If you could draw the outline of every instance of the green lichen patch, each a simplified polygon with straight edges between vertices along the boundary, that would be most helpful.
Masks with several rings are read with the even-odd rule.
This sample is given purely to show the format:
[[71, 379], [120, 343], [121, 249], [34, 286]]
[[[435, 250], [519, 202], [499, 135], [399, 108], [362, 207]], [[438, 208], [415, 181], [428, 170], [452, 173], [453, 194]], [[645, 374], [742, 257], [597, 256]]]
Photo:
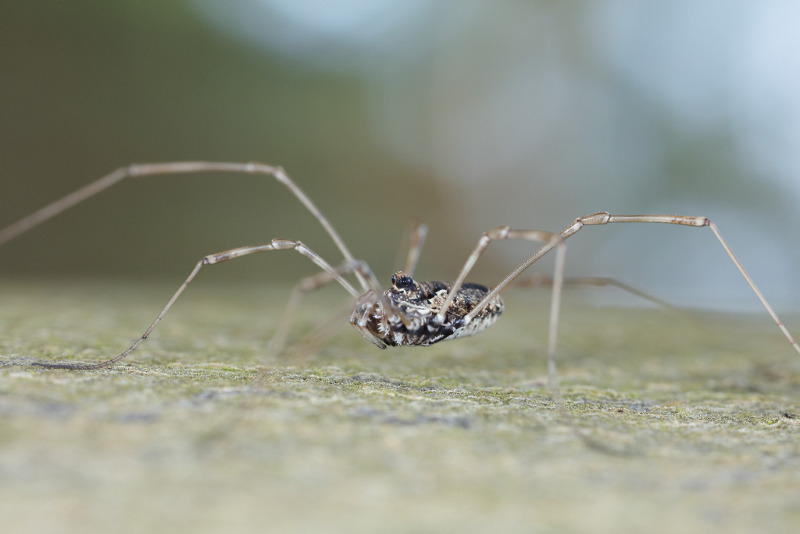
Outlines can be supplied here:
[[712, 316], [643, 310], [595, 310], [566, 303], [558, 361], [562, 406], [548, 388], [545, 357], [546, 311], [512, 297], [502, 321], [480, 336], [425, 348], [378, 351], [343, 322], [330, 338], [309, 343], [305, 333], [318, 313], [340, 308], [341, 300], [320, 298], [302, 312], [285, 355], [269, 354], [267, 342], [286, 293], [242, 287], [198, 287], [132, 358], [110, 368], [92, 371], [51, 370], [30, 366], [33, 359], [93, 360], [114, 356], [141, 333], [172, 291], [169, 286], [18, 283], [2, 287], [0, 361], [0, 513], [8, 532], [146, 531], [239, 532], [288, 531], [362, 532], [453, 531], [557, 532], [793, 531], [800, 518], [800, 358], [763, 317]]

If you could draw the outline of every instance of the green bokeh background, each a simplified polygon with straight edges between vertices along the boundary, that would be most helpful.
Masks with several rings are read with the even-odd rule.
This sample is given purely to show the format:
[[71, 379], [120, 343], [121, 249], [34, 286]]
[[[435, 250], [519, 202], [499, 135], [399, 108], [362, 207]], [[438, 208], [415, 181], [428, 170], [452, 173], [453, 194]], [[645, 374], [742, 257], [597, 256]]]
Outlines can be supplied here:
[[[36, 0], [6, 3], [0, 22], [0, 224], [7, 224], [110, 171], [128, 163], [183, 160], [259, 161], [284, 166], [336, 225], [357, 256], [367, 259], [384, 280], [395, 269], [409, 219], [420, 218], [433, 228], [419, 274], [434, 279], [452, 279], [480, 231], [499, 225], [557, 230], [577, 216], [601, 210], [641, 213], [666, 211], [714, 217], [765, 292], [790, 307], [799, 288], [792, 268], [800, 259], [794, 243], [797, 193], [770, 176], [794, 160], [792, 145], [782, 137], [777, 109], [770, 169], [753, 157], [741, 124], [755, 112], [737, 105], [736, 58], [723, 44], [742, 42], [742, 59], [749, 57], [752, 34], [747, 9], [729, 10], [724, 5], [626, 6], [615, 3], [506, 2], [490, 7], [478, 2], [411, 3], [410, 13], [388, 4], [373, 4], [375, 31], [371, 41], [323, 36], [295, 48], [275, 44], [295, 37], [301, 27], [272, 4], [251, 21], [258, 36], [284, 35], [266, 47], [215, 26], [197, 7], [217, 2], [63, 2]], [[339, 255], [318, 226], [283, 189], [268, 180], [231, 176], [153, 178], [122, 184], [3, 247], [0, 270], [10, 275], [180, 277], [204, 254], [279, 237], [302, 239], [334, 263]], [[594, 230], [575, 240], [568, 265], [572, 274], [613, 276], [686, 304], [724, 303], [727, 297], [757, 304], [711, 237], [704, 232], [649, 227]], [[300, 257], [242, 259], [226, 276], [283, 281], [316, 270]], [[508, 244], [496, 247], [476, 268], [476, 280], [492, 283], [530, 252], [529, 245]], [[788, 42], [772, 60], [794, 57], [788, 30], [776, 24], [773, 35]], [[684, 102], [721, 103], [717, 111], [687, 113]], [[310, 14], [337, 16], [338, 10], [301, 2]], [[746, 95], [768, 102], [773, 95], [756, 87]], [[659, 85], [658, 71], [678, 74]], [[679, 67], [694, 56], [710, 62]], [[341, 11], [365, 9], [357, 3], [341, 5]], [[680, 51], [684, 42], [693, 43], [690, 55]], [[405, 23], [384, 29], [393, 17]], [[367, 21], [355, 29], [369, 35]], [[249, 3], [231, 2], [230, 12]]]
[[[397, 246], [413, 213], [433, 212], [439, 193], [429, 177], [390, 157], [370, 140], [362, 85], [355, 73], [316, 72], [295, 62], [247, 47], [215, 32], [181, 2], [23, 2], [5, 5], [1, 24], [3, 60], [0, 193], [3, 221], [8, 223], [118, 167], [133, 162], [185, 160], [262, 161], [284, 166], [331, 217], [352, 240], [352, 249], [379, 259]], [[313, 220], [284, 189], [262, 178], [202, 176], [153, 179], [124, 183], [5, 247], [1, 269], [12, 273], [157, 275], [185, 273], [205, 253], [282, 237], [302, 239], [329, 257], [335, 250]], [[270, 258], [270, 267], [277, 275], [307, 267], [301, 259]], [[244, 277], [251, 266], [242, 265], [237, 272]], [[263, 274], [264, 264], [250, 270]]]

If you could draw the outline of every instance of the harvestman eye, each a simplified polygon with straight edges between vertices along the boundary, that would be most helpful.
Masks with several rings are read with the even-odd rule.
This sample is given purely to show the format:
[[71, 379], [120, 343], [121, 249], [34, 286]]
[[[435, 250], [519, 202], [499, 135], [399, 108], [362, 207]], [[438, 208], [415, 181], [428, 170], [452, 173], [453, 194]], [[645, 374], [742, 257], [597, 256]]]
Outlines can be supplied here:
[[401, 272], [393, 274], [391, 282], [397, 288], [408, 288], [412, 286], [414, 282], [412, 278], [406, 274]]
[[[298, 240], [276, 239], [257, 245], [239, 247], [207, 255], [200, 259], [180, 286], [142, 335], [128, 348], [113, 358], [97, 363], [67, 362], [34, 362], [37, 366], [62, 369], [94, 369], [107, 367], [125, 358], [146, 340], [203, 267], [255, 253], [290, 250], [305, 256], [321, 269], [320, 273], [301, 280], [293, 291], [283, 319], [276, 329], [271, 345], [272, 351], [279, 352], [282, 348], [293, 312], [304, 294], [332, 282], [336, 282], [355, 299], [350, 322], [364, 337], [380, 348], [391, 346], [426, 346], [445, 340], [477, 334], [495, 322], [503, 311], [501, 292], [528, 268], [551, 251], [555, 251], [556, 259], [553, 275], [549, 335], [547, 354], [551, 385], [555, 386], [555, 354], [561, 291], [564, 281], [565, 240], [586, 226], [616, 223], [657, 223], [709, 228], [775, 323], [799, 354], [800, 347], [734, 254], [714, 223], [706, 217], [662, 215], [614, 215], [602, 212], [578, 218], [559, 232], [499, 227], [483, 233], [453, 282], [414, 280], [413, 274], [427, 231], [424, 225], [415, 225], [404, 270], [392, 275], [392, 287], [384, 291], [367, 263], [354, 257], [330, 222], [282, 168], [257, 163], [173, 162], [135, 165], [119, 169], [52, 203], [0, 231], [0, 245], [125, 179], [159, 175], [210, 172], [226, 172], [270, 177], [286, 187], [318, 221], [338, 248], [343, 258], [333, 263], [326, 260]], [[533, 253], [491, 288], [465, 281], [474, 265], [491, 242], [510, 239], [533, 241], [539, 244]]]

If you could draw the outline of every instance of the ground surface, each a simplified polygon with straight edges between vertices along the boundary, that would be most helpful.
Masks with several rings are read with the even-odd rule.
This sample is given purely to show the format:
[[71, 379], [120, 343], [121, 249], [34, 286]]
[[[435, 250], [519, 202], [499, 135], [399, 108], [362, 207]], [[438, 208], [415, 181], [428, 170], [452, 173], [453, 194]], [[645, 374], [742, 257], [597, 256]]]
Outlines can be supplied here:
[[[512, 298], [505, 318], [483, 335], [427, 348], [378, 351], [344, 325], [328, 340], [311, 342], [302, 333], [316, 313], [307, 307], [292, 335], [292, 349], [281, 357], [271, 356], [265, 346], [287, 292], [241, 287], [194, 287], [147, 343], [124, 364], [100, 371], [54, 371], [29, 366], [32, 359], [75, 358], [92, 361], [116, 354], [140, 334], [174, 289], [171, 285], [4, 282], [0, 287], [0, 510], [5, 532], [162, 532], [324, 532], [571, 532], [710, 532], [791, 532], [800, 524], [800, 359], [765, 318], [706, 317], [655, 310], [586, 310], [567, 303], [561, 337], [559, 367], [566, 413], [559, 412], [546, 385], [543, 310], [529, 297]], [[342, 300], [322, 294], [310, 300], [322, 314], [333, 315]]]

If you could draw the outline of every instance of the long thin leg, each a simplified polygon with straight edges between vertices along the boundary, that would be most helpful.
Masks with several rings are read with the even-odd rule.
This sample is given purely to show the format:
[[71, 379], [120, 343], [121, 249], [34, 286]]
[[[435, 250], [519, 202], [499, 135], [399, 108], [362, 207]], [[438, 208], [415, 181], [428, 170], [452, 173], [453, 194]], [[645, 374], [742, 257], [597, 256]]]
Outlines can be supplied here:
[[[557, 388], [555, 382], [555, 356], [558, 322], [563, 281], [563, 268], [566, 249], [560, 236], [551, 232], [536, 230], [522, 230], [512, 229], [506, 225], [490, 230], [482, 235], [466, 262], [443, 304], [441, 310], [435, 319], [439, 322], [444, 321], [445, 315], [456, 294], [478, 259], [492, 241], [512, 239], [521, 239], [546, 243], [545, 247], [552, 243], [551, 248], [559, 245], [554, 270], [550, 322], [548, 336], [548, 357], [551, 386], [557, 396]], [[489, 300], [485, 299], [465, 318], [468, 323], [479, 310], [485, 306]]]
[[272, 354], [277, 355], [282, 352], [293, 319], [300, 302], [304, 295], [326, 285], [336, 279], [330, 273], [324, 271], [300, 280], [293, 288], [286, 306], [278, 325], [269, 344], [269, 349]]
[[[744, 268], [720, 233], [717, 227], [710, 219], [703, 217], [659, 215], [612, 215], [607, 212], [600, 212], [584, 217], [580, 217], [549, 240], [533, 254], [524, 261], [491, 290], [486, 296], [465, 318], [466, 323], [471, 321], [489, 301], [493, 297], [499, 293], [523, 272], [547, 253], [587, 225], [602, 225], [612, 223], [655, 223], [672, 224], [695, 227], [709, 227], [717, 238], [727, 254], [778, 327], [799, 354], [800, 347]], [[466, 276], [477, 258], [470, 257], [467, 261], [457, 282], [451, 290], [451, 294], [457, 291]]]
[[[563, 286], [579, 286], [602, 287], [612, 286], [644, 300], [665, 308], [676, 310], [675, 306], [665, 301], [622, 282], [610, 277], [604, 277], [586, 276], [584, 277], [565, 277], [563, 280]], [[515, 281], [512, 286], [516, 287], [554, 286], [554, 277], [545, 275], [537, 275], [533, 277]]]
[[557, 247], [554, 271], [553, 289], [551, 299], [551, 306], [549, 322], [548, 341], [547, 357], [548, 363], [548, 381], [556, 403], [562, 413], [566, 412], [561, 398], [555, 359], [558, 326], [560, 314], [560, 306], [562, 290], [564, 279], [565, 253], [566, 248], [562, 241], [559, 247]]
[[[270, 343], [270, 351], [275, 355], [280, 354], [284, 347], [292, 321], [301, 301], [307, 293], [317, 290], [335, 280], [331, 274], [326, 271], [322, 271], [301, 280], [295, 285], [290, 295], [286, 308]], [[413, 221], [410, 233], [410, 243], [405, 264], [405, 271], [408, 275], [412, 275], [415, 269], [427, 235], [427, 225]], [[359, 265], [346, 262], [335, 269], [340, 274], [344, 275], [357, 270]]]
[[414, 221], [411, 231], [411, 240], [405, 265], [404, 272], [411, 276], [412, 276], [416, 268], [422, 248], [426, 239], [428, 230], [427, 225]]
[[[277, 250], [293, 250], [307, 257], [319, 267], [329, 274], [356, 299], [360, 293], [335, 269], [326, 261], [300, 241], [281, 239], [275, 239], [268, 243], [252, 246], [241, 247], [205, 256], [197, 264], [166, 305], [142, 335], [127, 349], [115, 357], [106, 361], [94, 363], [57, 363], [37, 362], [33, 365], [50, 368], [87, 370], [107, 367], [121, 360], [139, 347], [148, 337], [199, 272], [203, 266], [215, 264], [251, 254]], [[371, 272], [363, 262], [353, 261], [353, 265], [359, 265], [362, 272], [371, 276]]]
[[[320, 223], [339, 249], [346, 261], [355, 261], [354, 257], [329, 221], [309, 198], [295, 183], [282, 168], [258, 163], [194, 162], [168, 162], [170, 163], [136, 164], [118, 169], [99, 179], [50, 204], [0, 231], [0, 246], [75, 205], [128, 178], [172, 174], [182, 174], [206, 172], [227, 172], [257, 175], [269, 175], [288, 188], [292, 193]], [[355, 272], [363, 290], [367, 290], [367, 284], [361, 273]]]
[[[302, 279], [293, 288], [283, 314], [279, 323], [275, 330], [269, 345], [270, 352], [275, 355], [279, 355], [283, 350], [288, 333], [300, 302], [307, 293], [314, 291], [336, 280], [336, 279], [329, 271], [323, 271]], [[347, 262], [335, 268], [335, 271], [341, 275], [345, 275], [358, 270], [358, 265], [351, 262]]]
[[[506, 226], [501, 226], [484, 233], [480, 238], [462, 268], [436, 318], [440, 323], [444, 321], [446, 313], [456, 294], [479, 258], [492, 241], [514, 239], [521, 239], [546, 243], [546, 246], [553, 243], [549, 250], [564, 240], [559, 235], [551, 232], [536, 230], [516, 230]], [[479, 304], [485, 306], [486, 299]]]
[[[555, 276], [539, 276], [518, 282], [514, 286], [523, 286], [546, 285], [556, 287], [560, 284], [562, 288], [567, 285], [588, 285], [602, 287], [611, 285], [646, 300], [667, 308], [674, 309], [674, 307], [664, 301], [611, 278], [605, 277], [573, 277], [567, 278], [563, 277], [564, 267], [564, 254], [560, 251], [564, 249], [563, 245], [557, 252], [556, 265], [554, 269]], [[557, 338], [557, 331], [560, 313], [560, 299], [556, 299], [554, 291], [551, 308], [547, 355], [548, 359], [548, 381], [556, 403], [563, 411], [563, 404], [561, 400], [555, 358]]]

